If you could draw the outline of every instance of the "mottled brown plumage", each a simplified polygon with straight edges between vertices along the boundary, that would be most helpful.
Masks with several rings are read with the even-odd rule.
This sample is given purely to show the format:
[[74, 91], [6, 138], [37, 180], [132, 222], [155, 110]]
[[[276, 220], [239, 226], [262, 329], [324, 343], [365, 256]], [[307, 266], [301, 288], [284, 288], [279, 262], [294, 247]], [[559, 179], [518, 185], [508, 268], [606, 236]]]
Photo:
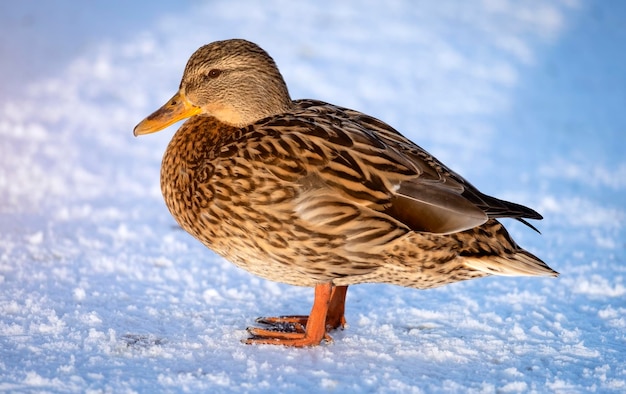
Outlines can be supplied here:
[[135, 128], [135, 135], [156, 131], [178, 120], [190, 116], [174, 136], [165, 153], [161, 171], [161, 187], [168, 208], [181, 227], [216, 252], [246, 270], [264, 278], [294, 285], [316, 287], [316, 299], [310, 317], [264, 318], [260, 322], [276, 326], [289, 325], [293, 332], [253, 329], [249, 343], [273, 343], [298, 346], [315, 345], [327, 338], [326, 329], [342, 327], [346, 286], [366, 282], [382, 282], [423, 289], [490, 275], [558, 275], [543, 262], [517, 246], [496, 218], [541, 219], [540, 214], [529, 208], [484, 195], [454, 172], [385, 123], [356, 111], [313, 100], [291, 100], [284, 81], [270, 56], [254, 44], [244, 40], [227, 40], [210, 44], [197, 50], [188, 61], [178, 94]]

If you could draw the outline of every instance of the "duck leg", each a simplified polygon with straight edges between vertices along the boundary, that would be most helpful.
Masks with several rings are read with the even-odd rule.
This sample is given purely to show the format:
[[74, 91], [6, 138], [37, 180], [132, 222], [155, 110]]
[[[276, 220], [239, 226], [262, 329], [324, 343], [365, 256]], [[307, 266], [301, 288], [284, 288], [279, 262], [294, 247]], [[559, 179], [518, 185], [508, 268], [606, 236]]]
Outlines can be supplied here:
[[348, 286], [336, 286], [332, 288], [332, 293], [329, 308], [326, 319], [326, 325], [327, 329], [335, 329], [339, 328], [343, 329], [346, 325], [345, 312], [345, 302]]
[[[346, 322], [344, 315], [345, 309], [345, 300], [348, 286], [333, 286], [331, 293], [331, 297], [326, 319], [326, 329], [331, 330], [339, 328], [344, 329]], [[291, 316], [267, 317], [261, 317], [254, 320], [258, 323], [271, 326], [280, 331], [304, 332], [309, 316], [305, 315], [289, 315]]]
[[332, 341], [331, 337], [327, 334], [327, 330], [345, 326], [344, 310], [347, 286], [334, 286], [330, 283], [315, 285], [315, 297], [313, 306], [309, 316], [296, 316], [268, 317], [257, 319], [257, 322], [273, 326], [273, 329], [249, 328], [252, 337], [244, 342], [248, 344], [273, 344], [298, 347], [319, 345], [323, 339], [327, 341]]

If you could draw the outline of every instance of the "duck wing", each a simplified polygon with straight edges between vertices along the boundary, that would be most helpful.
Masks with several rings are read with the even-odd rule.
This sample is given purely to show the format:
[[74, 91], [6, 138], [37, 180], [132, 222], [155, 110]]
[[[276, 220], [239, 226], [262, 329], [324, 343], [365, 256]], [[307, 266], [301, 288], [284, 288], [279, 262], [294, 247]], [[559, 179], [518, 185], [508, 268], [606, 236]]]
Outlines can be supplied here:
[[[469, 217], [478, 220], [481, 215], [466, 205], [469, 204], [480, 210], [489, 218], [511, 218], [516, 219], [538, 232], [536, 228], [524, 219], [532, 219], [540, 220], [544, 218], [536, 211], [523, 205], [503, 200], [484, 194], [461, 176], [450, 169], [428, 152], [405, 137], [389, 125], [373, 117], [357, 111], [311, 100], [306, 100], [306, 105], [313, 107], [320, 105], [334, 107], [338, 113], [344, 113], [350, 119], [368, 130], [373, 131], [387, 146], [396, 150], [402, 155], [406, 156], [416, 167], [419, 177], [403, 182], [398, 194], [409, 199], [416, 199], [426, 205], [433, 207], [433, 213], [439, 212], [439, 208], [445, 210], [441, 212], [448, 220], [452, 220], [451, 227], [455, 227], [454, 223], [458, 224], [456, 231], [460, 231], [462, 227], [471, 228], [472, 221]], [[405, 201], [399, 199], [397, 211], [402, 211], [407, 208], [413, 208], [416, 215], [432, 211], [424, 205], [425, 212]], [[453, 215], [461, 214], [455, 220], [445, 215], [447, 210]], [[468, 216], [464, 226], [463, 216]], [[434, 232], [451, 232], [449, 231], [430, 231]], [[459, 200], [459, 195], [463, 201]]]
[[[280, 178], [301, 183], [303, 189], [301, 212], [318, 212], [322, 201], [326, 204], [349, 204], [368, 211], [371, 218], [383, 223], [385, 228], [396, 225], [415, 231], [442, 234], [455, 233], [482, 225], [490, 218], [503, 217], [540, 219], [540, 215], [531, 209], [485, 195], [420, 147], [383, 122], [359, 112], [313, 100], [299, 100], [293, 113], [267, 118], [254, 124], [255, 133], [248, 136], [255, 155], [265, 159], [266, 168]], [[328, 214], [328, 222], [333, 223], [333, 215]]]

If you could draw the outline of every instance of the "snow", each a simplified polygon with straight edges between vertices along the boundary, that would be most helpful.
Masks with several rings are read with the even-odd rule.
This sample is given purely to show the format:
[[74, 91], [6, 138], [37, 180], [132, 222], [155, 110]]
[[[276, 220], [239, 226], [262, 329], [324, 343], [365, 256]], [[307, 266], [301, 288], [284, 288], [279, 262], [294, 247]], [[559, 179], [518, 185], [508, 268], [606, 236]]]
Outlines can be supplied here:
[[[504, 392], [624, 392], [626, 388], [626, 204], [626, 97], [623, 47], [625, 7], [619, 2], [485, 0], [481, 1], [303, 2], [270, 1], [152, 2], [101, 1], [80, 3], [64, 0], [50, 3], [6, 2], [0, 5], [0, 285], [0, 391], [19, 392]], [[159, 189], [159, 162], [174, 129], [139, 138], [131, 136], [134, 125], [175, 93], [186, 59], [200, 44], [239, 36], [257, 42], [275, 58], [295, 98], [315, 98], [364, 111], [389, 122], [486, 192], [534, 207], [544, 214], [540, 236], [513, 221], [506, 224], [517, 241], [561, 272], [560, 278], [487, 278], [426, 291], [374, 284], [351, 286], [347, 301], [347, 329], [333, 333], [334, 343], [308, 349], [242, 345], [245, 329], [258, 316], [309, 312], [313, 290], [282, 285], [256, 278], [216, 256], [179, 229], [165, 208]]]

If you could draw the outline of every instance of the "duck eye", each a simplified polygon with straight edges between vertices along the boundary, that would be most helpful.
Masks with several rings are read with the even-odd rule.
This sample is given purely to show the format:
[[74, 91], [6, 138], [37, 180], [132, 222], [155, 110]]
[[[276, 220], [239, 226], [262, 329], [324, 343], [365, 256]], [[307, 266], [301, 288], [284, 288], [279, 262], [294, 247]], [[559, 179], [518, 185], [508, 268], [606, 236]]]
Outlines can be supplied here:
[[210, 78], [214, 78], [218, 77], [221, 73], [221, 70], [217, 69], [211, 69], [208, 74], [208, 75]]

